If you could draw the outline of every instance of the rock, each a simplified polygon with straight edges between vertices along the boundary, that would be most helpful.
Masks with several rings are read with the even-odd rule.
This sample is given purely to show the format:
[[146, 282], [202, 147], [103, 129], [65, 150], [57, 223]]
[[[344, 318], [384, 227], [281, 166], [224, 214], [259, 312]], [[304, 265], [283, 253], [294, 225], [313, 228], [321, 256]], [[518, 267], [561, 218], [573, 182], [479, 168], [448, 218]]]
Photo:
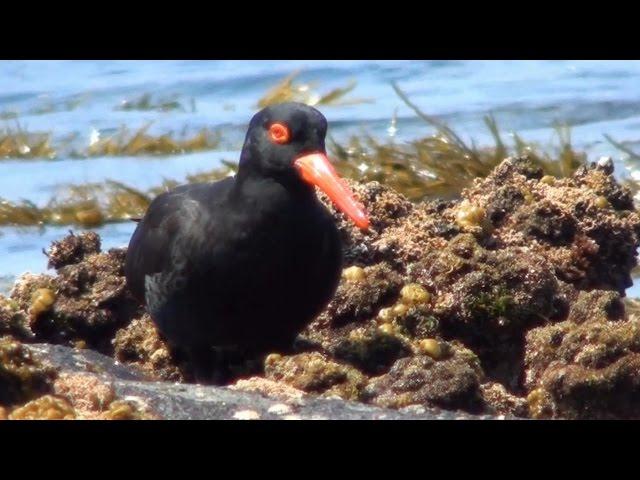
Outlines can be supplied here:
[[637, 318], [624, 321], [589, 321], [578, 325], [569, 321], [531, 330], [527, 335], [526, 356], [527, 371], [525, 381], [529, 394], [527, 399], [531, 416], [535, 418], [608, 419], [640, 419], [640, 323]]
[[276, 354], [269, 355], [265, 363], [265, 374], [266, 378], [287, 384], [304, 392], [320, 393], [329, 396], [336, 395], [343, 399], [358, 400], [361, 391], [366, 384], [366, 378], [356, 368], [330, 361], [320, 353], [313, 352], [284, 357]]
[[[97, 234], [70, 235], [53, 244], [47, 253], [56, 275], [25, 275], [16, 282], [9, 298], [0, 297], [0, 333], [23, 341], [90, 348], [129, 365], [127, 380], [114, 373], [115, 389], [126, 395], [137, 390], [167, 415], [198, 418], [214, 415], [224, 418], [265, 418], [272, 414], [299, 415], [285, 400], [296, 398], [320, 408], [328, 395], [365, 404], [336, 403], [372, 413], [371, 404], [409, 414], [433, 415], [434, 408], [462, 409], [474, 413], [560, 418], [638, 418], [637, 400], [640, 396], [640, 335], [635, 328], [640, 309], [629, 309], [621, 299], [630, 284], [640, 242], [640, 217], [634, 207], [631, 192], [616, 181], [609, 161], [586, 165], [567, 178], [544, 177], [542, 169], [525, 157], [507, 158], [485, 178], [477, 178], [458, 200], [413, 203], [380, 182], [348, 182], [371, 215], [372, 228], [364, 232], [345, 219], [322, 194], [343, 238], [344, 274], [333, 300], [290, 346], [264, 356], [242, 350], [242, 346], [220, 356], [216, 365], [219, 380], [234, 385], [227, 390], [189, 385], [194, 370], [189, 358], [163, 340], [144, 308], [129, 294], [123, 272], [124, 248], [101, 252]], [[65, 395], [77, 413], [128, 419], [144, 417], [144, 410], [112, 401], [114, 408], [94, 410], [104, 402], [86, 392], [93, 381], [85, 377], [66, 377], [45, 394]], [[115, 368], [114, 361], [67, 349], [57, 353], [75, 357], [80, 364], [90, 357], [92, 368]], [[28, 412], [55, 411], [64, 404], [47, 398], [31, 406]], [[104, 398], [112, 398], [107, 386], [94, 384]]]
[[78, 374], [93, 375], [98, 383], [105, 382], [112, 384], [116, 396], [126, 401], [135, 402], [149, 409], [157, 418], [182, 420], [191, 419], [304, 419], [308, 420], [319, 419], [353, 420], [362, 419], [404, 419], [408, 420], [461, 419], [487, 419], [491, 416], [475, 416], [463, 413], [435, 409], [405, 410], [391, 410], [333, 398], [324, 398], [311, 396], [267, 397], [259, 393], [232, 388], [163, 382], [145, 381], [143, 374], [132, 367], [123, 366], [109, 357], [89, 350], [80, 350], [58, 345], [35, 344], [27, 346], [35, 357], [46, 361], [64, 375]]
[[478, 358], [470, 351], [458, 345], [447, 346], [448, 352], [444, 358], [436, 360], [427, 355], [418, 355], [398, 360], [386, 374], [373, 379], [364, 392], [365, 398], [379, 406], [397, 408], [413, 405], [435, 405], [442, 408], [455, 409], [459, 408], [472, 412], [482, 412], [484, 407], [480, 394], [480, 385], [482, 374]]

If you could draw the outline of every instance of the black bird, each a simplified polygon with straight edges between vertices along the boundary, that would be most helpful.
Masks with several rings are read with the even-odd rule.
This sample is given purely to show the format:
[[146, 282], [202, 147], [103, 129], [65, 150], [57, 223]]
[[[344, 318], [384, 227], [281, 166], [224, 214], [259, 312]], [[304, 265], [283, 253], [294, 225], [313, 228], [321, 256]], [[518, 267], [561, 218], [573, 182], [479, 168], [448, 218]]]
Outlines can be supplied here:
[[129, 288], [146, 306], [159, 330], [171, 344], [188, 352], [195, 358], [213, 348], [240, 347], [264, 352], [289, 346], [298, 334], [327, 304], [337, 288], [342, 260], [339, 234], [331, 215], [316, 197], [314, 186], [324, 191], [334, 204], [360, 228], [367, 230], [369, 223], [366, 213], [327, 159], [325, 149], [326, 119], [318, 110], [300, 103], [285, 103], [265, 108], [252, 118], [241, 154], [237, 175], [217, 182], [185, 185], [160, 195], [154, 200], [132, 236], [127, 253], [125, 272]]

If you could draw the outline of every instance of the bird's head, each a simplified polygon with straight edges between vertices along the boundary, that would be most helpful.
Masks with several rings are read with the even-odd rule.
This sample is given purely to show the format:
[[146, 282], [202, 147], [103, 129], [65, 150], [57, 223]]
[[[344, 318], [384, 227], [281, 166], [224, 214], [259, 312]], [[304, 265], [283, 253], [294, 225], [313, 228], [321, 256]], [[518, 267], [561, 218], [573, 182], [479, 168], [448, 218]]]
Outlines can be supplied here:
[[338, 175], [326, 155], [325, 140], [327, 129], [327, 120], [318, 110], [305, 104], [290, 102], [267, 107], [256, 114], [251, 120], [241, 155], [240, 168], [258, 172], [262, 175], [280, 178], [290, 182], [301, 182], [316, 186], [326, 194], [338, 209], [346, 215], [361, 229], [368, 229], [369, 221], [366, 213], [344, 181]]

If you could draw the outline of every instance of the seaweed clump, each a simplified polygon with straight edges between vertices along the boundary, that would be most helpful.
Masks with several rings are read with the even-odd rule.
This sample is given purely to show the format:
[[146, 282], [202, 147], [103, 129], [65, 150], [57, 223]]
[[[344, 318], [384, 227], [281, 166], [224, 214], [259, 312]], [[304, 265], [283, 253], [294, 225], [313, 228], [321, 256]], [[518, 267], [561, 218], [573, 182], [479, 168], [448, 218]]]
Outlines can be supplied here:
[[145, 405], [118, 398], [112, 385], [99, 379], [96, 375], [89, 373], [69, 373], [61, 372], [34, 356], [26, 345], [10, 336], [0, 337], [0, 419], [20, 420], [103, 419], [145, 419], [156, 418], [155, 414]]
[[102, 138], [98, 134], [84, 151], [75, 151], [72, 155], [80, 157], [112, 156], [161, 155], [166, 155], [211, 150], [217, 148], [220, 142], [220, 132], [213, 132], [205, 128], [201, 129], [193, 136], [176, 137], [171, 133], [156, 135], [146, 133], [152, 124], [148, 124], [133, 132], [129, 131], [126, 127], [122, 127], [118, 132], [113, 135]]
[[[174, 180], [167, 180], [148, 191], [143, 191], [119, 182], [108, 180], [104, 182], [79, 185], [69, 185], [61, 186], [58, 193], [43, 206], [39, 207], [27, 200], [15, 202], [0, 199], [0, 225], [17, 225], [21, 226], [38, 225], [79, 225], [85, 227], [94, 227], [107, 223], [126, 221], [142, 216], [155, 196], [179, 185]], [[188, 176], [186, 181], [190, 183], [209, 182], [219, 180], [235, 172], [235, 165], [226, 164], [221, 168]]]
[[395, 139], [396, 121], [395, 116], [391, 121], [390, 138], [383, 142], [367, 134], [352, 137], [344, 142], [339, 143], [330, 139], [330, 145], [336, 161], [336, 168], [346, 177], [363, 181], [378, 181], [391, 187], [413, 201], [438, 198], [458, 198], [462, 190], [470, 186], [476, 178], [488, 176], [509, 155], [527, 155], [531, 164], [553, 178], [570, 177], [576, 169], [586, 165], [586, 153], [573, 149], [570, 126], [560, 124], [555, 125], [556, 140], [552, 146], [543, 148], [513, 133], [513, 145], [508, 145], [502, 138], [497, 122], [492, 115], [485, 116], [484, 121], [494, 143], [490, 147], [480, 148], [466, 142], [452, 129], [439, 119], [424, 112], [412, 102], [403, 90], [393, 83], [396, 94], [431, 130], [429, 134], [408, 142], [400, 142]]
[[282, 79], [268, 91], [264, 95], [258, 102], [258, 107], [263, 108], [267, 106], [280, 103], [293, 101], [305, 103], [309, 105], [328, 106], [345, 105], [370, 102], [364, 99], [342, 99], [356, 87], [356, 82], [353, 81], [342, 87], [335, 88], [321, 95], [315, 91], [315, 84], [311, 83], [298, 83], [295, 81], [301, 72], [295, 71]]
[[0, 337], [0, 406], [9, 407], [30, 400], [51, 390], [55, 374], [53, 369], [44, 365], [32, 356], [28, 349], [18, 341], [10, 337]]
[[174, 111], [178, 111], [185, 112], [189, 110], [195, 112], [195, 100], [191, 97], [189, 109], [179, 98], [179, 95], [155, 96], [147, 92], [139, 96], [123, 100], [115, 109], [125, 111], [159, 111], [163, 112]]
[[51, 145], [51, 135], [47, 133], [34, 133], [26, 132], [18, 126], [17, 130], [6, 129], [0, 133], [0, 158], [18, 158], [22, 159], [43, 158], [55, 159], [56, 153], [55, 149]]

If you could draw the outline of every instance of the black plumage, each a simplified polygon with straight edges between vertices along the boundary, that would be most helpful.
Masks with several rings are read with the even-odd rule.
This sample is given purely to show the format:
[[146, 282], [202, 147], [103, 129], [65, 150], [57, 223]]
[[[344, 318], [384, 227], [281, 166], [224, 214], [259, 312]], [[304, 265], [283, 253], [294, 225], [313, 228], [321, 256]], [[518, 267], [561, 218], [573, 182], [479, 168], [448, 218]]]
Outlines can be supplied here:
[[316, 197], [314, 184], [325, 190], [338, 206], [363, 228], [367, 226], [366, 217], [345, 186], [324, 162], [327, 122], [320, 112], [303, 104], [287, 103], [266, 108], [254, 116], [249, 127], [236, 176], [214, 183], [184, 185], [158, 196], [151, 204], [130, 240], [125, 269], [128, 285], [135, 295], [146, 303], [149, 312], [161, 333], [174, 345], [195, 352], [217, 347], [243, 347], [265, 351], [287, 347], [304, 326], [311, 321], [329, 301], [336, 289], [341, 269], [341, 245], [337, 229], [330, 214]]

